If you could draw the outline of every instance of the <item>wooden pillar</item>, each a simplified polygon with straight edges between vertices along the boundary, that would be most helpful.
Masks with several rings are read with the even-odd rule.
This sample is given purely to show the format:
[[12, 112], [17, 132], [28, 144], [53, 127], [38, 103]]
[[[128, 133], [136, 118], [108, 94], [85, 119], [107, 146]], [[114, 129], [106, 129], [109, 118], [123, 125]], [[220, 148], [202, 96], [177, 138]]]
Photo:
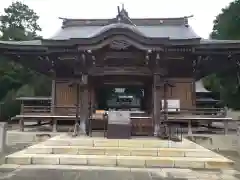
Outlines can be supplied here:
[[52, 81], [52, 85], [51, 100], [51, 113], [53, 116], [55, 112], [56, 100], [56, 81], [54, 78]]
[[81, 106], [80, 111], [80, 127], [82, 134], [86, 135], [86, 124], [88, 119], [89, 113], [89, 108], [88, 95], [89, 97], [88, 92], [88, 87], [86, 86], [82, 86], [80, 91], [81, 93], [80, 97], [81, 103], [80, 108]]
[[[88, 101], [89, 96], [88, 93], [88, 76], [83, 74], [76, 82], [76, 115], [74, 132], [74, 136], [77, 136], [79, 132], [85, 135], [86, 135], [86, 122], [88, 119], [89, 102]], [[80, 119], [80, 123], [79, 125], [79, 121]]]
[[167, 121], [168, 119], [168, 101], [167, 100], [168, 96], [167, 98], [168, 85], [169, 84], [165, 83], [164, 83], [163, 87], [164, 85], [163, 96], [163, 109], [164, 117], [164, 121]]
[[161, 80], [160, 79], [160, 75], [154, 74], [153, 77], [153, 113], [154, 129], [154, 135], [157, 135], [159, 131], [160, 119], [161, 102], [159, 101], [161, 101], [160, 96], [160, 92], [157, 86], [157, 81]]
[[90, 88], [89, 86], [89, 92], [88, 97], [89, 95], [89, 101], [88, 99], [89, 103], [89, 112], [90, 110], [89, 114], [91, 116], [94, 111], [95, 105], [95, 91], [92, 85]]
[[192, 132], [192, 124], [191, 120], [188, 120], [188, 136], [190, 136], [191, 137], [193, 133]]
[[57, 119], [52, 116], [57, 115], [55, 114], [56, 104], [56, 81], [55, 72], [53, 78], [52, 83], [52, 88], [51, 99], [52, 97], [51, 104], [51, 111], [52, 119], [51, 117], [52, 123], [52, 130], [53, 132], [57, 132]]
[[76, 113], [75, 121], [74, 130], [74, 136], [77, 136], [78, 135], [79, 125], [79, 115], [80, 99], [80, 84], [77, 80], [76, 85], [76, 105], [75, 103]]

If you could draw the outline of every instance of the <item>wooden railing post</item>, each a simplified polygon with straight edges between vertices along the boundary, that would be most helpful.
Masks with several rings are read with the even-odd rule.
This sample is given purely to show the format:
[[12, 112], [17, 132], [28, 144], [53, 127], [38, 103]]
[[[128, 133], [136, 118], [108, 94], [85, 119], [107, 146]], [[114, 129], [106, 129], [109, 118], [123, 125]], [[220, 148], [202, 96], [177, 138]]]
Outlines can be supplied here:
[[228, 120], [224, 120], [224, 134], [227, 135], [228, 133]]
[[193, 132], [192, 134], [192, 124], [191, 120], [188, 120], [188, 136], [192, 136]]
[[[25, 131], [24, 130], [24, 119], [22, 116], [19, 121], [19, 127], [21, 132]], [[24, 105], [22, 100], [21, 102], [21, 111], [20, 109], [21, 113], [20, 111], [21, 115], [24, 115]]]

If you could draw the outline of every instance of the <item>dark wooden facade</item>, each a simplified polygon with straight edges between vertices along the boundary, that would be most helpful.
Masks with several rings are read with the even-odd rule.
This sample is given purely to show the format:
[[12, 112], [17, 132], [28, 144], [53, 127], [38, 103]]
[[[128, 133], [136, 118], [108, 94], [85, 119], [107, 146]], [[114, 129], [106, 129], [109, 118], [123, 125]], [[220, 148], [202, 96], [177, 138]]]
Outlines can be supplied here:
[[[174, 99], [180, 100], [180, 108], [187, 109], [193, 109], [196, 105], [195, 81], [214, 72], [220, 72], [230, 70], [239, 71], [239, 65], [240, 43], [236, 41], [217, 41], [203, 40], [199, 37], [170, 38], [167, 34], [166, 37], [150, 36], [140, 31], [138, 26], [142, 27], [141, 23], [145, 24], [149, 28], [157, 26], [176, 26], [185, 30], [189, 30], [189, 26], [187, 22], [187, 17], [167, 19], [135, 19], [131, 20], [124, 9], [118, 13], [116, 18], [108, 20], [79, 20], [63, 19], [63, 30], [69, 27], [73, 28], [78, 25], [82, 27], [84, 23], [94, 23], [88, 26], [102, 26], [95, 33], [86, 37], [74, 37], [62, 39], [52, 39], [26, 42], [22, 43], [9, 43], [4, 42], [0, 43], [0, 53], [9, 57], [25, 66], [33, 69], [41, 73], [47, 74], [53, 78], [52, 91], [52, 113], [61, 115], [74, 114], [78, 117], [91, 116], [96, 102], [96, 88], [100, 86], [137, 85], [145, 86], [149, 95], [146, 105], [149, 115], [153, 124], [163, 118], [161, 112], [162, 107], [161, 100]], [[63, 107], [74, 107], [70, 110]]]

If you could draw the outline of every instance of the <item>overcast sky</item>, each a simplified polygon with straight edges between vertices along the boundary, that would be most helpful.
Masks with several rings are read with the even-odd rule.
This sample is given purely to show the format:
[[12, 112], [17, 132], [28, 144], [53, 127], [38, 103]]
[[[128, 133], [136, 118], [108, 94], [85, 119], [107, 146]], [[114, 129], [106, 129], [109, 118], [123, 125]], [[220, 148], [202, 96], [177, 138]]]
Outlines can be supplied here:
[[[39, 23], [42, 29], [41, 35], [45, 38], [51, 37], [61, 26], [61, 21], [57, 17], [81, 18], [112, 18], [116, 16], [117, 10], [117, 6], [124, 2], [125, 9], [128, 11], [130, 18], [151, 18], [174, 17], [179, 17], [193, 15], [195, 16], [188, 21], [197, 34], [204, 38], [208, 38], [209, 34], [212, 29], [213, 21], [217, 15], [221, 12], [221, 9], [227, 6], [232, 0], [137, 0], [69, 0], [20, 0], [26, 4], [36, 12], [40, 17]], [[8, 6], [12, 3], [12, 0], [1, 0], [1, 4], [0, 11], [2, 13], [4, 8]]]

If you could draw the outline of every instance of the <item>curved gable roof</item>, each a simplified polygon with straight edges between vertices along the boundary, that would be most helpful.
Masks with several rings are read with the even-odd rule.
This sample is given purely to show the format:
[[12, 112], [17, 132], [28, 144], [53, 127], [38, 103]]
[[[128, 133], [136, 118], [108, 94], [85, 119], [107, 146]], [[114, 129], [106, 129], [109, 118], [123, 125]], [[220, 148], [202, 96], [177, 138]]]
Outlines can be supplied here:
[[135, 19], [131, 19], [131, 21], [134, 25], [123, 23], [117, 23], [112, 19], [63, 19], [63, 24], [61, 29], [54, 35], [49, 39], [60, 40], [65, 40], [73, 38], [90, 38], [102, 32], [104, 32], [110, 29], [119, 28], [123, 28], [128, 29], [140, 35], [151, 38], [164, 38], [177, 39], [175, 40], [182, 39], [193, 39], [200, 38], [193, 30], [188, 24], [187, 17], [183, 17], [181, 18], [157, 18]]
[[95, 31], [92, 35], [91, 33], [89, 37], [94, 37], [99, 35], [112, 29], [117, 29], [115, 28], [122, 29], [126, 29], [135, 33], [142, 36], [146, 36], [137, 28], [135, 28], [137, 27], [132, 25], [121, 23], [113, 23], [115, 24], [110, 24], [97, 29], [97, 31]]
[[[135, 26], [134, 25], [135, 29], [134, 31], [142, 34], [147, 37], [153, 38], [157, 37], [161, 38], [180, 39], [191, 39], [200, 38], [193, 30], [191, 27], [179, 26], [164, 26], [158, 25], [160, 26]], [[75, 26], [76, 27], [70, 27], [62, 29], [59, 31], [53, 36], [49, 39], [60, 40], [64, 40], [74, 38], [89, 38], [96, 34], [104, 29], [104, 26], [83, 26], [79, 27]]]

